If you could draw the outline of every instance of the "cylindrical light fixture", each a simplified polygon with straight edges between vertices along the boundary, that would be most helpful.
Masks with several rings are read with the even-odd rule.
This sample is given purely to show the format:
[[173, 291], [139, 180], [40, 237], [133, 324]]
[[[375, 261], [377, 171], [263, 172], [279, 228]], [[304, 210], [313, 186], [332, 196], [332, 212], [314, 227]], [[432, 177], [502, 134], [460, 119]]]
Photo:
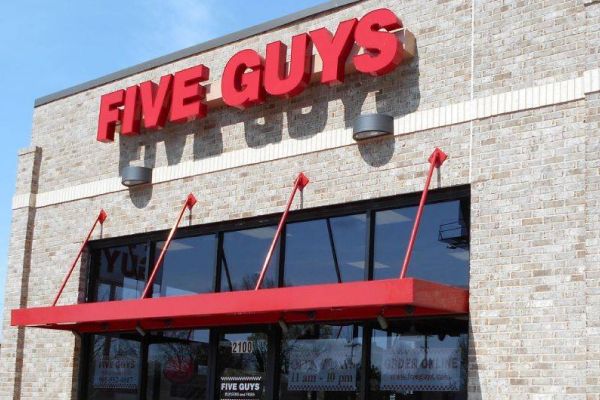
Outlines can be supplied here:
[[129, 187], [150, 183], [152, 179], [152, 169], [150, 168], [138, 166], [128, 166], [122, 169], [121, 175], [122, 181], [122, 185]]
[[393, 135], [394, 131], [393, 117], [385, 114], [365, 114], [356, 118], [353, 129], [353, 138], [357, 141], [388, 135]]

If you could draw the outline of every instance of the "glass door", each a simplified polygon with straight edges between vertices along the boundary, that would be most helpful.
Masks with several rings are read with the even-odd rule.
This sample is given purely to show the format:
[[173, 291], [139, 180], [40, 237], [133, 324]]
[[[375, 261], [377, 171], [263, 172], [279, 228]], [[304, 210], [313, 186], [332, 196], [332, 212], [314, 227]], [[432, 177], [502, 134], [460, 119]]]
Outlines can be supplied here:
[[218, 342], [216, 384], [217, 399], [222, 400], [263, 400], [267, 398], [266, 384], [267, 378], [266, 374], [269, 357], [269, 342], [267, 333], [259, 331], [252, 332], [223, 332], [218, 334]]
[[86, 399], [91, 400], [138, 400], [140, 391], [140, 371], [141, 367], [140, 356], [142, 348], [140, 338], [133, 335], [122, 334], [120, 335], [94, 335], [90, 336], [88, 365], [89, 371], [86, 384], [87, 394]]
[[363, 328], [359, 325], [351, 325], [307, 324], [305, 325], [290, 325], [288, 331], [283, 335], [281, 357], [279, 398], [283, 400], [360, 400], [360, 368], [362, 356], [362, 346]]
[[178, 331], [165, 331], [151, 337], [148, 348], [147, 385], [147, 393], [146, 398], [150, 400], [208, 400], [208, 370], [209, 334], [208, 330], [182, 330]]

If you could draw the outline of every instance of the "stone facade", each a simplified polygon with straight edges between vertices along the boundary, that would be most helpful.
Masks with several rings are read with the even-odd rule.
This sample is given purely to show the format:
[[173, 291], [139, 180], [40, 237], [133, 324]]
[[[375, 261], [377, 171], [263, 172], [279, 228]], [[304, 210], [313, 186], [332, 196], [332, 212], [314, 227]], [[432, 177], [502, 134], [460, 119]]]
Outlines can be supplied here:
[[[600, 172], [600, 2], [587, 0], [501, 1], [368, 0], [312, 16], [292, 24], [36, 107], [30, 149], [21, 152], [13, 212], [0, 365], [0, 399], [76, 399], [79, 342], [72, 334], [10, 327], [10, 309], [50, 304], [88, 225], [101, 207], [110, 213], [102, 234], [107, 238], [169, 228], [187, 193], [194, 192], [199, 200], [191, 221], [198, 224], [280, 212], [296, 173], [303, 171], [312, 179], [303, 196], [304, 208], [421, 191], [429, 153], [438, 146], [450, 155], [435, 181], [436, 188], [471, 184], [471, 243], [469, 392], [472, 399], [600, 399]], [[393, 9], [417, 39], [418, 56], [383, 78], [352, 74], [340, 87], [312, 86], [299, 96], [288, 100], [269, 99], [265, 104], [242, 111], [226, 108], [209, 110], [208, 118], [105, 144], [95, 141], [100, 95], [200, 63], [208, 65], [215, 80], [230, 56], [246, 47], [262, 52], [266, 43], [324, 26], [334, 30], [340, 20], [361, 16], [379, 6]], [[356, 145], [351, 139], [351, 124], [358, 114], [376, 111], [395, 116], [396, 137]], [[153, 186], [124, 190], [118, 183], [119, 170], [129, 164], [150, 166], [160, 173]], [[85, 280], [84, 262], [65, 290], [60, 304], [77, 303]]]

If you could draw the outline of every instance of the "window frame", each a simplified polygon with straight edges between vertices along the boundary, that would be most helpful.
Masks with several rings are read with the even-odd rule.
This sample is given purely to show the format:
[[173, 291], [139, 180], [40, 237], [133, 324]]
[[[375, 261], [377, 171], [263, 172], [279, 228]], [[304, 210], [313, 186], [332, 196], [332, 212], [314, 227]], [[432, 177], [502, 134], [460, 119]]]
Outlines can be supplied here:
[[[332, 218], [364, 213], [366, 217], [365, 260], [367, 265], [364, 280], [373, 280], [373, 272], [376, 218], [375, 212], [418, 205], [422, 192], [417, 192], [382, 198], [290, 211], [287, 223], [302, 222], [326, 218]], [[218, 349], [218, 339], [222, 333], [229, 333], [241, 330], [260, 330], [268, 333], [271, 348], [267, 368], [267, 399], [273, 399], [279, 387], [279, 370], [281, 359], [280, 349], [282, 337], [281, 328], [273, 325], [261, 325], [244, 327], [222, 327], [209, 329], [208, 380], [208, 398], [215, 398], [217, 379], [216, 372]], [[256, 217], [184, 227], [180, 227], [176, 233], [174, 239], [210, 234], [215, 234], [217, 248], [213, 276], [213, 291], [219, 291], [221, 283], [223, 242], [224, 234], [228, 232], [277, 225], [282, 213], [276, 213]], [[147, 245], [146, 270], [147, 276], [155, 263], [157, 242], [164, 241], [168, 234], [168, 229], [153, 232], [95, 240], [89, 243], [90, 256], [82, 271], [86, 277], [85, 288], [85, 302], [94, 301], [92, 290], [94, 286], [93, 280], [98, 274], [97, 254], [104, 248], [144, 243]], [[371, 359], [371, 345], [372, 331], [378, 327], [377, 322], [369, 320], [343, 321], [363, 325], [359, 390], [358, 399], [368, 399], [370, 391], [368, 375]], [[81, 337], [78, 380], [78, 398], [83, 400], [87, 398], [90, 355], [89, 349], [92, 344], [92, 334], [86, 334]], [[459, 200], [466, 202], [464, 207], [470, 210], [471, 200], [469, 184], [455, 187], [430, 190], [427, 205], [446, 201]], [[139, 399], [144, 399], [146, 395], [148, 360], [148, 348], [152, 341], [149, 334], [141, 338]], [[282, 288], [285, 272], [286, 224], [283, 228], [279, 242], [278, 285]], [[336, 324], [336, 320], [319, 324]], [[470, 215], [467, 223], [470, 230]], [[194, 329], [208, 329], [199, 327]]]
[[[421, 192], [388, 197], [291, 211], [283, 228], [278, 247], [279, 253], [278, 279], [279, 287], [283, 286], [285, 259], [285, 242], [287, 224], [329, 218], [333, 218], [365, 213], [366, 217], [366, 232], [365, 259], [367, 263], [365, 270], [365, 280], [373, 280], [373, 270], [375, 235], [375, 213], [382, 211], [414, 206], [419, 204]], [[224, 235], [229, 232], [277, 225], [282, 213], [261, 216], [178, 228], [173, 239], [177, 239], [210, 234], [216, 235], [216, 259], [213, 274], [213, 292], [220, 291], [222, 268], [222, 260]], [[90, 289], [95, 285], [92, 280], [98, 276], [98, 263], [92, 261], [97, 259], [95, 254], [99, 251], [106, 248], [146, 242], [148, 254], [146, 258], [146, 271], [147, 275], [153, 266], [157, 255], [156, 248], [157, 242], [164, 241], [168, 234], [169, 230], [163, 230], [152, 232], [97, 240], [89, 242], [88, 272], [85, 293], [86, 303], [96, 300], [91, 297]], [[467, 202], [465, 206], [470, 209], [470, 185], [463, 185], [454, 187], [431, 190], [428, 195], [427, 205], [452, 200], [459, 200]], [[470, 228], [470, 217], [468, 223]]]
[[[376, 209], [370, 209], [371, 219], [373, 226], [368, 227], [372, 236], [368, 251], [369, 251], [371, 259], [368, 260], [369, 280], [375, 280], [375, 274], [374, 266], [375, 258], [375, 239], [377, 227], [377, 213], [385, 211], [392, 211], [400, 208], [417, 207], [419, 203], [415, 204], [409, 204], [398, 206], [392, 206]], [[429, 201], [429, 197], [425, 205], [423, 215], [426, 215], [426, 210], [427, 206], [438, 203], [454, 201], [459, 201], [459, 207], [463, 212], [465, 208], [470, 211], [471, 204], [470, 191], [468, 195], [432, 200], [434, 201]], [[465, 221], [466, 226], [469, 233], [469, 245], [470, 243], [470, 226], [471, 220], [470, 213], [467, 213]], [[410, 272], [410, 266], [414, 265], [414, 261], [411, 262], [408, 269]], [[400, 276], [401, 264], [398, 273], [398, 277]], [[407, 278], [412, 277], [407, 272]], [[413, 250], [413, 257], [411, 260], [415, 259]], [[378, 278], [381, 279], [391, 279], [389, 278]], [[467, 279], [467, 287], [469, 281]], [[417, 242], [418, 240], [418, 233], [417, 235]]]
[[[305, 223], [315, 221], [323, 221], [328, 225], [334, 219], [359, 215], [365, 215], [364, 227], [365, 231], [365, 264], [363, 281], [370, 280], [373, 275], [371, 272], [372, 264], [369, 259], [374, 249], [370, 249], [370, 236], [375, 236], [370, 232], [372, 215], [378, 210], [365, 209], [363, 211], [348, 213], [337, 215], [328, 215], [317, 218], [295, 221], [286, 221], [285, 230], [281, 233], [287, 237], [287, 231], [288, 225], [293, 224]], [[294, 284], [289, 286], [285, 286], [285, 277], [286, 271], [285, 267], [286, 261], [285, 255], [280, 261], [282, 265], [280, 266], [281, 280], [279, 287], [291, 287], [303, 286], [303, 284], [298, 285]], [[339, 261], [341, 252], [334, 248], [330, 242], [330, 248], [333, 258], [335, 253], [337, 253], [336, 257]], [[335, 233], [333, 229], [329, 240], [335, 240]], [[337, 282], [322, 282], [316, 284], [335, 283]], [[279, 249], [281, 251], [286, 250], [284, 243], [284, 247]], [[355, 280], [347, 282], [356, 282]], [[306, 285], [315, 285], [313, 283]], [[345, 282], [338, 282], [341, 283], [347, 283]]]

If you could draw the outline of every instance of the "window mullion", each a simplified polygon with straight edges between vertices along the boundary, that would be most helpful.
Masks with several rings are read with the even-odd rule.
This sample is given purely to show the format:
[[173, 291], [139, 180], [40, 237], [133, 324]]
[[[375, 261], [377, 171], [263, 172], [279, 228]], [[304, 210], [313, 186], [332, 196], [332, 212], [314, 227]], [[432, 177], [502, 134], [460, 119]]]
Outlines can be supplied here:
[[372, 280], [374, 276], [374, 257], [375, 235], [375, 211], [371, 209], [366, 211], [366, 226], [365, 233], [366, 231], [365, 262], [365, 280]]
[[371, 347], [372, 328], [368, 322], [363, 327], [361, 364], [360, 373], [360, 391], [359, 400], [367, 400], [369, 397], [369, 392], [370, 390], [369, 383]]
[[224, 236], [223, 232], [219, 232], [217, 238], [217, 248], [215, 261], [214, 272], [213, 277], [214, 275], [213, 290], [215, 292], [221, 292], [221, 276], [223, 267], [222, 262], [224, 255]]
[[265, 377], [266, 375], [265, 383], [267, 390], [266, 392], [268, 400], [273, 400], [278, 398], [279, 388], [279, 375], [281, 370], [280, 366], [281, 360], [281, 341], [282, 339], [280, 330], [272, 326], [267, 333], [268, 347], [268, 351], [267, 364], [265, 368]]
[[279, 252], [278, 275], [278, 286], [281, 287], [285, 286], [285, 280], [284, 282], [285, 274], [285, 251], [287, 232], [287, 223], [282, 227], [282, 231], [279, 240]]
[[139, 400], [146, 400], [147, 396], [147, 389], [148, 367], [148, 360], [149, 350], [148, 352], [149, 340], [147, 336], [141, 338], [139, 360], [140, 364], [138, 382], [139, 382], [138, 389], [138, 396]]
[[[151, 269], [154, 264], [155, 251], [156, 247], [156, 241], [148, 240], [147, 242], [146, 255], [145, 272], [145, 276], [143, 282], [143, 286], [140, 292], [140, 296], [151, 274]], [[153, 295], [153, 287], [150, 287], [149, 290], [148, 296], [150, 299]]]
[[219, 339], [220, 333], [217, 328], [212, 328], [209, 333], [209, 342], [208, 367], [208, 372], [207, 381], [208, 385], [207, 392], [208, 396], [205, 399], [214, 399], [216, 395], [217, 375], [218, 377], [217, 368], [217, 362]]

